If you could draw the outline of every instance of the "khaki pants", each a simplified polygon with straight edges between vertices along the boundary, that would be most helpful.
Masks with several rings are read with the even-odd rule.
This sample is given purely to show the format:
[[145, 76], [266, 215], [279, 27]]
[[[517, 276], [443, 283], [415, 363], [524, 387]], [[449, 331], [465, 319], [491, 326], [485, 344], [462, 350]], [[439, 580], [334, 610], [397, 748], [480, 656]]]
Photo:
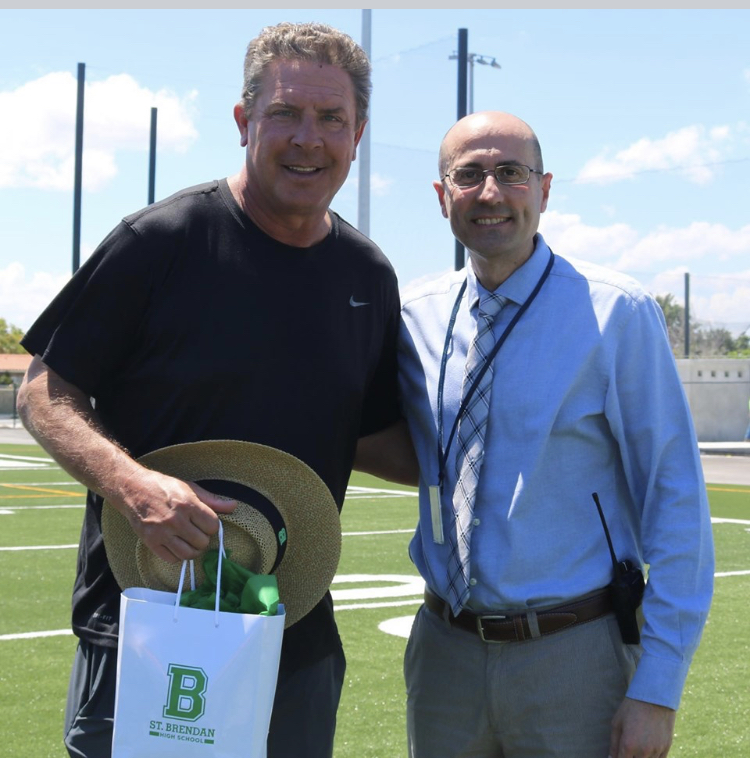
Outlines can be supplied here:
[[407, 727], [409, 754], [413, 757], [608, 757], [611, 723], [635, 671], [641, 647], [622, 644], [614, 614], [554, 634], [520, 642], [484, 643], [479, 636], [452, 626], [423, 606], [417, 614], [406, 650], [404, 666], [407, 692]]

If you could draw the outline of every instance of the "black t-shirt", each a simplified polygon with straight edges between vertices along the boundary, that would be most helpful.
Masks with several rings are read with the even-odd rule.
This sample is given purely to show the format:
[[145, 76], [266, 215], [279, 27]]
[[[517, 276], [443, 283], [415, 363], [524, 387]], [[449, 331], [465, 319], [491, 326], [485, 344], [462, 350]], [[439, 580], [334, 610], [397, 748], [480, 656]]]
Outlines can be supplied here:
[[[224, 180], [187, 189], [122, 220], [30, 329], [22, 343], [64, 379], [89, 395], [107, 432], [135, 458], [169, 444], [214, 439], [238, 439], [270, 445], [295, 455], [316, 470], [341, 508], [358, 437], [377, 431], [398, 419], [395, 349], [400, 300], [394, 271], [378, 247], [332, 212], [332, 231], [320, 244], [307, 248], [289, 247], [267, 236], [243, 214]], [[78, 559], [78, 571], [73, 596], [73, 630], [80, 637], [108, 646], [115, 646], [120, 592], [107, 563], [100, 528], [102, 498], [89, 493]], [[306, 662], [329, 652], [338, 639], [329, 595], [310, 614], [285, 632], [284, 658]]]

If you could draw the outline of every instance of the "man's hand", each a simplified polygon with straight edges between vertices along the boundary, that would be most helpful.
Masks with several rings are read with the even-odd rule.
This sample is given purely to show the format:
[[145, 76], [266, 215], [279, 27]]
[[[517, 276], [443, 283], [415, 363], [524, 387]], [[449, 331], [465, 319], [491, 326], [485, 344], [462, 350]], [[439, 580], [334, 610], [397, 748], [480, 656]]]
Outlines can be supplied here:
[[237, 502], [218, 498], [200, 487], [148, 469], [137, 463], [103, 430], [87, 394], [63, 379], [36, 355], [29, 367], [18, 397], [19, 412], [27, 429], [67, 472], [89, 489], [106, 499], [127, 518], [136, 533], [150, 550], [166, 561], [178, 561], [197, 557], [208, 545], [210, 536], [218, 532], [219, 522], [216, 513], [232, 513]]
[[666, 757], [672, 743], [676, 714], [674, 710], [666, 707], [636, 700], [625, 698], [613, 719], [609, 757]]
[[127, 490], [120, 494], [122, 499], [113, 501], [113, 505], [126, 516], [137, 535], [150, 550], [165, 561], [179, 561], [196, 558], [208, 545], [211, 536], [218, 532], [219, 524], [217, 513], [225, 514], [233, 512], [237, 505], [236, 501], [220, 498], [194, 483], [187, 483], [173, 477], [143, 468], [139, 468], [134, 471]]

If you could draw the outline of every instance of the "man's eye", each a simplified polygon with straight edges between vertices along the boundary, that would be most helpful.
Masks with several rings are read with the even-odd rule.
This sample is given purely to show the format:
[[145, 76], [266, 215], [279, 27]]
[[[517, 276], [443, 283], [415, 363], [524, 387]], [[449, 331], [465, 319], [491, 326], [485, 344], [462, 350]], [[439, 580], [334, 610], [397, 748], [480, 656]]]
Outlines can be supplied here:
[[325, 127], [325, 129], [336, 131], [340, 130], [344, 124], [344, 120], [340, 116], [333, 114], [326, 114], [322, 116], [322, 123]]
[[517, 167], [510, 165], [500, 166], [496, 168], [496, 172], [500, 177], [504, 179], [513, 180], [518, 178], [522, 176], [521, 170]]
[[459, 184], [476, 181], [480, 176], [480, 170], [469, 168], [461, 168], [454, 170], [453, 175], [454, 181]]

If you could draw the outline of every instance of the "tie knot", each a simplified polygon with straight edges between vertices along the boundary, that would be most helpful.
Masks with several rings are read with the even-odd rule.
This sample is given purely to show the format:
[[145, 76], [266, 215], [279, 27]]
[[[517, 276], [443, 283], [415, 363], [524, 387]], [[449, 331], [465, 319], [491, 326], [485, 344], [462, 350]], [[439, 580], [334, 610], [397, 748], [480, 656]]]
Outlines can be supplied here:
[[503, 297], [494, 293], [486, 293], [480, 298], [479, 307], [479, 315], [493, 320], [505, 304], [507, 300]]

